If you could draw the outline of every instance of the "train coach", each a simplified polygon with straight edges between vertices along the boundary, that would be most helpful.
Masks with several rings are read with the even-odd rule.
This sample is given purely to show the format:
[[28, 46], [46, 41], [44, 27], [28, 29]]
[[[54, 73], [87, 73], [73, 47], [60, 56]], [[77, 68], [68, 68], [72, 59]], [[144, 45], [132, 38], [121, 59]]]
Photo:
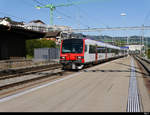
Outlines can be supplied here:
[[68, 39], [62, 40], [61, 44], [60, 55], [60, 62], [63, 66], [63, 69], [77, 69], [75, 70], [82, 69], [85, 65], [92, 64], [97, 64], [103, 62], [101, 61], [106, 61], [110, 59], [122, 57], [127, 55], [127, 49], [118, 47], [101, 42], [92, 40], [90, 39], [85, 39], [87, 38], [81, 39], [77, 39], [73, 38], [75, 39]]

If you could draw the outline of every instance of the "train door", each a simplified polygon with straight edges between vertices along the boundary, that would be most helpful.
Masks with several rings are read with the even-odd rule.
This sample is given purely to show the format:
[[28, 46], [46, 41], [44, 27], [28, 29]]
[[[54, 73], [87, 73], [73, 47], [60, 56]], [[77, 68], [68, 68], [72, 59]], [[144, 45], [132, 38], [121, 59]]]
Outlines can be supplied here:
[[105, 60], [109, 59], [108, 58], [108, 53], [107, 55], [108, 51], [106, 46], [105, 51]]
[[89, 49], [89, 45], [84, 43], [85, 44], [84, 47], [85, 45], [84, 54], [84, 63], [85, 63], [89, 62], [90, 58], [89, 54], [89, 50], [87, 49]]
[[95, 47], [95, 62], [97, 65], [98, 61], [98, 55], [97, 44]]

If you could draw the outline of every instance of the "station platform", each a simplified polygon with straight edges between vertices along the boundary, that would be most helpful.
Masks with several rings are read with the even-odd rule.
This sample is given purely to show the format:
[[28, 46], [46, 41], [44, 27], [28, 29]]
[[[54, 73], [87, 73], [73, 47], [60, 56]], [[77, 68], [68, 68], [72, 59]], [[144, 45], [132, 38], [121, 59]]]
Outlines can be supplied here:
[[145, 85], [144, 80], [143, 73], [138, 66], [136, 62], [133, 58], [129, 56], [129, 57], [122, 58], [109, 62], [104, 63], [81, 71], [57, 80], [36, 88], [4, 98], [0, 100], [0, 111], [3, 112], [131, 112], [132, 106], [132, 102], [130, 105], [130, 101], [134, 98], [134, 93], [130, 92], [130, 89], [132, 89], [132, 84], [135, 82], [132, 82], [131, 77], [136, 78], [136, 88], [133, 92], [137, 89], [137, 102], [135, 105], [137, 112], [150, 112], [150, 95]]

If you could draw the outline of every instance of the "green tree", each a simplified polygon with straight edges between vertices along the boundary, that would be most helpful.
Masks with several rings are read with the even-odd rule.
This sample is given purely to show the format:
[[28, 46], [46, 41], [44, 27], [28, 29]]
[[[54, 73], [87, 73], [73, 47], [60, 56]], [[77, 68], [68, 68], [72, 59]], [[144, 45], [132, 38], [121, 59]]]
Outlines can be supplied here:
[[34, 49], [37, 48], [56, 48], [56, 43], [54, 41], [50, 40], [42, 39], [43, 40], [36, 39], [32, 39], [34, 40], [27, 40], [26, 43], [26, 52], [28, 57], [33, 57], [34, 55]]
[[149, 60], [150, 58], [150, 49], [148, 49], [147, 55], [149, 56], [147, 56]]
[[50, 40], [42, 39], [41, 41], [40, 39], [41, 47], [39, 48], [56, 48], [56, 43], [54, 41]]

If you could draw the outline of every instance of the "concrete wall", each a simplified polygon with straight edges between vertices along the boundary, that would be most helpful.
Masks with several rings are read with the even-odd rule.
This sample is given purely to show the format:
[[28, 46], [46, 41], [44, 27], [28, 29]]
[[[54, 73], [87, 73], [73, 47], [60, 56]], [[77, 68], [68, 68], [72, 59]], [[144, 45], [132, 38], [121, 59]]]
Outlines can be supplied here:
[[10, 38], [5, 37], [5, 39], [0, 39], [0, 57], [1, 61], [3, 59], [8, 59], [12, 57], [25, 57], [26, 54], [25, 49], [25, 39], [17, 38], [18, 37], [13, 37], [9, 36]]
[[26, 30], [22, 28], [12, 27], [11, 25], [11, 28], [10, 28], [6, 26], [0, 25], [0, 60], [6, 59], [10, 59], [12, 57], [24, 57], [26, 56], [25, 45], [25, 41], [29, 39], [37, 39], [41, 38], [45, 36], [45, 33], [38, 32], [30, 30]]

